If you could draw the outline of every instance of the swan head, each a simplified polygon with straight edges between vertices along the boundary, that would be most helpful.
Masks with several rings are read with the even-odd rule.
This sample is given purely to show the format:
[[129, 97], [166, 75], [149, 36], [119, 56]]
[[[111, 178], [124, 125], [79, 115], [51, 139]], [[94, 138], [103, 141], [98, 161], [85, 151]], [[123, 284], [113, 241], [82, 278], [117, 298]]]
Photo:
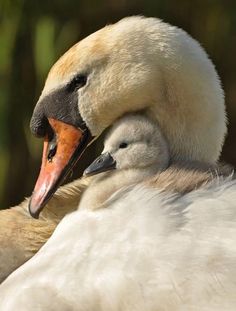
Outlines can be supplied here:
[[163, 170], [169, 165], [169, 152], [167, 143], [161, 132], [161, 131], [157, 123], [152, 121], [143, 115], [137, 114], [132, 114], [121, 118], [113, 125], [106, 137], [104, 144], [104, 149], [101, 155], [85, 170], [84, 175], [88, 176], [115, 169], [120, 171], [133, 169], [138, 170], [152, 170], [153, 173]]
[[123, 19], [114, 25], [107, 26], [91, 35], [75, 45], [58, 60], [49, 72], [43, 91], [35, 108], [31, 121], [31, 129], [34, 134], [45, 138], [45, 143], [41, 171], [30, 204], [31, 215], [37, 217], [41, 209], [46, 203], [74, 164], [91, 139], [97, 137], [118, 118], [128, 112], [143, 111], [157, 121], [169, 144], [171, 159], [194, 160], [212, 163], [216, 162], [220, 154], [226, 130], [225, 119], [224, 97], [218, 76], [212, 63], [200, 45], [182, 30], [165, 23], [155, 18], [133, 17]]

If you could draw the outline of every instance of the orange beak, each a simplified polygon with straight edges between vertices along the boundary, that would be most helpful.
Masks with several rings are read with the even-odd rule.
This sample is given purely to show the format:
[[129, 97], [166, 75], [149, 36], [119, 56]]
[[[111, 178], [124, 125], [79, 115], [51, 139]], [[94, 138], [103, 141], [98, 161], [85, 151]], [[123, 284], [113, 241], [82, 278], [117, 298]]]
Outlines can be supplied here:
[[29, 211], [32, 217], [38, 218], [40, 213], [43, 208], [66, 177], [82, 154], [90, 140], [90, 136], [88, 131], [83, 131], [73, 126], [57, 120], [50, 118], [48, 120], [54, 134], [51, 140], [48, 135], [44, 138], [44, 143], [42, 161], [41, 170], [32, 195], [29, 205]]

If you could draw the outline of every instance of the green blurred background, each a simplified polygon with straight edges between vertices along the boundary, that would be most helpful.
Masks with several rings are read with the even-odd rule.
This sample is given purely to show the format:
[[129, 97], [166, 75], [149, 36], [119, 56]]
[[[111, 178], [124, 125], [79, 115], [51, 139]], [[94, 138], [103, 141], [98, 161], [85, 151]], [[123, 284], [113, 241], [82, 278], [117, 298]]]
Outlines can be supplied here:
[[[236, 107], [234, 103], [236, 99], [236, 74], [235, 70], [236, 58], [236, 1], [218, 0], [113, 0], [53, 0], [49, 1], [17, 0], [0, 0], [0, 208], [5, 208], [17, 204], [30, 194], [39, 171], [42, 145], [41, 141], [31, 136], [29, 129], [29, 122], [33, 108], [42, 89], [48, 71], [51, 66], [69, 47], [82, 38], [109, 23], [115, 22], [121, 18], [130, 15], [142, 15], [159, 17], [165, 21], [183, 28], [202, 44], [215, 64], [223, 83], [226, 95], [226, 101], [229, 120], [229, 131], [223, 151], [222, 159], [236, 166], [236, 145], [235, 141], [236, 127]], [[84, 167], [94, 156], [98, 148], [94, 145], [84, 156]], [[75, 168], [75, 175], [79, 174], [82, 168]]]

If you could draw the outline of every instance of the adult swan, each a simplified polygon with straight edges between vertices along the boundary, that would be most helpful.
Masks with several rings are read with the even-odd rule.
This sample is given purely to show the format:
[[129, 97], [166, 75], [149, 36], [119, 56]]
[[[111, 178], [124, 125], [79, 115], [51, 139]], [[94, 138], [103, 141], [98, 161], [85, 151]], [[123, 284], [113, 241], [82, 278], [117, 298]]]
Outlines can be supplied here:
[[[49, 74], [42, 94], [37, 104], [32, 118], [31, 127], [34, 134], [45, 137], [45, 148], [41, 174], [34, 192], [30, 207], [31, 215], [38, 217], [40, 210], [49, 199], [88, 143], [91, 137], [96, 137], [117, 118], [127, 112], [142, 110], [158, 122], [170, 145], [172, 159], [195, 160], [211, 163], [215, 163], [219, 157], [226, 132], [224, 98], [219, 79], [213, 65], [199, 44], [183, 31], [154, 18], [128, 17], [113, 25], [109, 25], [86, 38], [74, 46], [54, 65]], [[21, 206], [10, 210], [0, 212], [0, 281], [18, 266], [32, 256], [50, 236], [59, 220], [70, 210], [75, 209], [80, 196], [80, 186], [77, 182], [77, 189], [59, 192], [38, 222], [31, 220], [27, 215], [27, 202]], [[47, 139], [51, 139], [49, 161], [47, 161], [48, 151]], [[57, 134], [57, 144], [53, 138], [52, 127]], [[66, 147], [64, 133], [69, 133]], [[59, 124], [66, 128], [66, 132], [62, 131]], [[54, 207], [63, 206], [60, 211]], [[80, 139], [81, 129], [84, 139]], [[22, 234], [29, 231], [28, 235]]]
[[[50, 72], [43, 91], [33, 115], [31, 125], [32, 131], [38, 136], [45, 137], [45, 145], [41, 173], [31, 201], [30, 212], [34, 217], [38, 217], [40, 211], [53, 193], [91, 139], [96, 137], [117, 118], [127, 112], [141, 110], [158, 122], [170, 146], [172, 159], [189, 161], [195, 160], [212, 164], [216, 162], [220, 153], [226, 130], [223, 92], [216, 71], [206, 54], [196, 41], [191, 38], [183, 31], [153, 18], [131, 17], [122, 20], [114, 25], [110, 25], [93, 34], [70, 49], [53, 67]], [[8, 271], [30, 257], [50, 235], [58, 221], [49, 226], [47, 221], [42, 220], [43, 224], [27, 226], [33, 251], [29, 252], [27, 238], [23, 237], [23, 242], [19, 243], [14, 251], [14, 263]], [[13, 227], [9, 225], [3, 217], [0, 236], [5, 242], [0, 245], [8, 245], [7, 252], [2, 252], [1, 257], [8, 254], [4, 261], [5, 266], [9, 263], [8, 258], [11, 253], [6, 237], [11, 236], [14, 228], [23, 227], [25, 218], [29, 222], [25, 213], [20, 213], [18, 208], [17, 213], [21, 215], [19, 224]], [[18, 218], [13, 216], [14, 210], [6, 211], [12, 225], [12, 217], [17, 224]], [[24, 258], [17, 261], [18, 256], [17, 250], [19, 245], [23, 245], [25, 252], [20, 251], [20, 256]], [[66, 206], [64, 193], [62, 206]], [[57, 197], [56, 205], [61, 205]], [[59, 217], [64, 216], [64, 211]], [[41, 232], [46, 232], [44, 237]], [[79, 190], [75, 195], [79, 196]]]
[[226, 131], [224, 98], [219, 79], [213, 65], [199, 44], [183, 31], [154, 18], [131, 17], [97, 31], [74, 46], [58, 60], [49, 73], [46, 83], [40, 98], [35, 108], [31, 122], [31, 129], [34, 134], [45, 138], [41, 171], [31, 199], [30, 212], [32, 216], [38, 217], [41, 210], [78, 159], [80, 155], [90, 141], [100, 135], [102, 131], [114, 122], [119, 117], [128, 112], [141, 110], [149, 116], [158, 121], [161, 129], [169, 143], [171, 156], [175, 160], [191, 160], [209, 163], [215, 163], [219, 156]]

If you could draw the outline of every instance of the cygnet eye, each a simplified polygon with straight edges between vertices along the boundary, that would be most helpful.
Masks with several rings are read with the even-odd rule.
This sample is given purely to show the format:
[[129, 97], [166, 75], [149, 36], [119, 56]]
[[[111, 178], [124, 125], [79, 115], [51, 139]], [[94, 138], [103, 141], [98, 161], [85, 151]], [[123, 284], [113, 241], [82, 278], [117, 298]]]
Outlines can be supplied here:
[[124, 142], [123, 142], [119, 145], [119, 149], [123, 149], [127, 147], [128, 145], [128, 143]]
[[68, 86], [68, 91], [71, 92], [72, 92], [79, 89], [84, 86], [87, 82], [87, 76], [84, 74], [78, 74], [78, 75], [74, 77], [71, 81]]

